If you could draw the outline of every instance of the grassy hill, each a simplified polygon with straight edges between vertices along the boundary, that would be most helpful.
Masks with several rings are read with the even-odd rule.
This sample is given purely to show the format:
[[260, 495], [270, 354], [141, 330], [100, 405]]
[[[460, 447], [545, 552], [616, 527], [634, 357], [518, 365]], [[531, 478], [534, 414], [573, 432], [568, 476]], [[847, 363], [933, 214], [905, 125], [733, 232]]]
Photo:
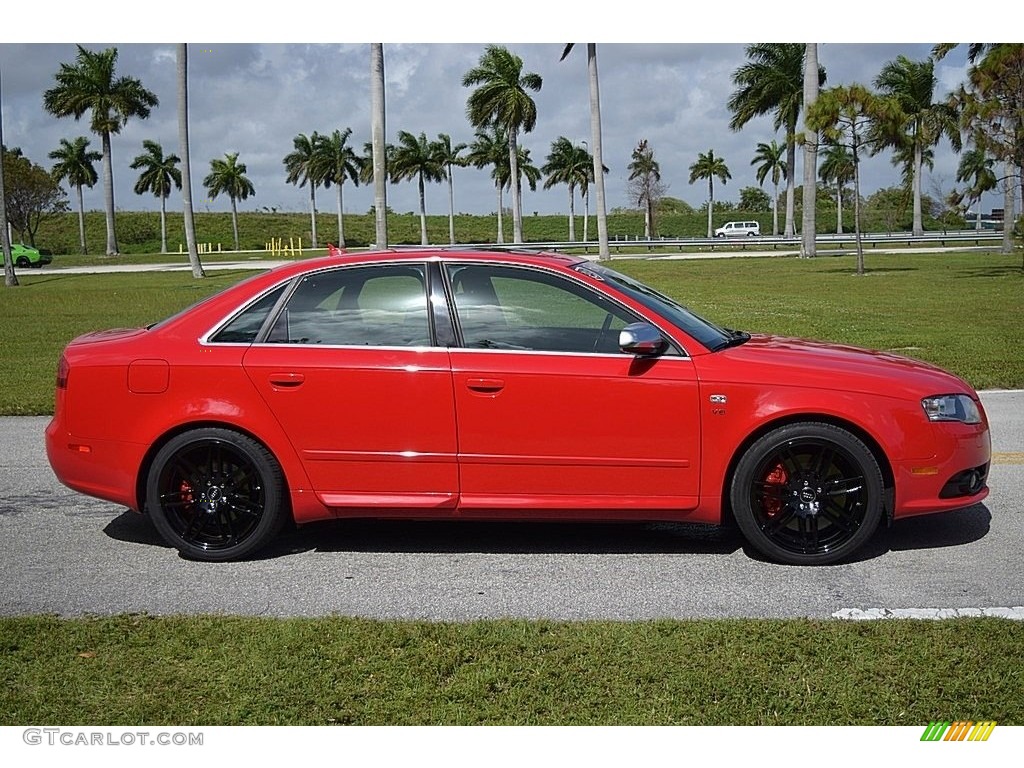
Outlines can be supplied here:
[[[309, 247], [311, 241], [311, 222], [308, 213], [272, 213], [250, 212], [239, 214], [239, 244], [241, 250], [263, 250], [268, 242], [277, 237]], [[158, 212], [120, 211], [116, 218], [118, 242], [122, 253], [158, 253], [160, 249], [160, 221]], [[44, 221], [35, 238], [37, 246], [58, 255], [79, 253], [78, 213], [66, 213]], [[229, 250], [234, 247], [230, 213], [195, 213], [198, 242]], [[565, 241], [568, 237], [568, 221], [565, 215], [528, 215], [524, 217], [524, 239], [528, 242]], [[705, 213], [665, 213], [657, 219], [657, 234], [664, 237], [703, 237], [707, 227]], [[497, 235], [496, 217], [460, 214], [455, 221], [456, 240], [460, 243], [494, 243]], [[392, 245], [418, 245], [420, 241], [419, 215], [390, 213], [388, 218], [389, 240]], [[368, 214], [346, 214], [344, 221], [348, 247], [366, 247], [375, 240], [374, 218]], [[630, 239], [644, 236], [643, 215], [638, 211], [609, 214], [609, 238]], [[103, 255], [106, 241], [103, 211], [86, 212], [87, 245], [90, 254]], [[729, 211], [714, 214], [715, 227], [731, 220], [757, 220], [766, 235], [772, 232], [772, 213]], [[168, 251], [177, 252], [184, 247], [183, 222], [181, 213], [167, 213]], [[335, 214], [324, 212], [316, 217], [319, 245], [337, 242], [337, 219]], [[432, 245], [448, 243], [448, 216], [427, 216], [428, 237]], [[862, 227], [867, 231], [887, 231], [894, 226], [892, 217], [880, 214], [866, 217]], [[825, 210], [818, 213], [818, 232], [835, 232], [835, 212]], [[504, 222], [506, 241], [511, 241], [512, 216], [506, 216]], [[589, 240], [597, 240], [596, 218], [590, 216]], [[576, 216], [576, 239], [582, 239], [584, 217]], [[909, 228], [909, 221], [898, 220], [896, 229]], [[853, 217], [848, 211], [844, 221], [849, 229]]]

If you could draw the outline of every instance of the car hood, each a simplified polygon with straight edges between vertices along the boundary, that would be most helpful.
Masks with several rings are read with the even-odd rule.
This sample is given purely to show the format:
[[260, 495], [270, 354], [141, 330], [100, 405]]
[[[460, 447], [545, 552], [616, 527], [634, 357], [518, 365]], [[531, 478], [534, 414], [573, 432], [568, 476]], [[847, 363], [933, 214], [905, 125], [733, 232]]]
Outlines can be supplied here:
[[967, 393], [976, 394], [971, 386], [962, 379], [932, 364], [888, 352], [871, 350], [847, 345], [765, 335], [753, 335], [748, 342], [709, 356], [721, 359], [723, 371], [733, 369], [738, 372], [738, 380], [755, 381], [765, 384], [809, 386], [822, 389], [871, 394], [881, 394], [914, 399], [935, 394]]

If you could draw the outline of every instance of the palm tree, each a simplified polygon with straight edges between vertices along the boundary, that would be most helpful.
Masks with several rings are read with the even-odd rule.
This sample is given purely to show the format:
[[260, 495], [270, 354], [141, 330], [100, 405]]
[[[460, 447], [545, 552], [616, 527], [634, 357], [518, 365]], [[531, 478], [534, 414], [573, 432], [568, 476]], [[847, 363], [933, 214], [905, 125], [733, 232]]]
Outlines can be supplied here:
[[61, 139], [59, 148], [49, 153], [48, 158], [57, 161], [50, 172], [58, 182], [66, 180], [76, 190], [78, 202], [79, 220], [80, 250], [82, 254], [87, 254], [87, 246], [85, 234], [84, 207], [82, 186], [92, 188], [98, 180], [98, 175], [93, 163], [103, 158], [100, 152], [88, 150], [89, 140], [83, 135], [71, 141]]
[[203, 184], [208, 191], [212, 200], [222, 193], [227, 194], [231, 202], [233, 231], [234, 235], [234, 249], [239, 251], [239, 242], [237, 220], [237, 201], [246, 199], [255, 193], [253, 184], [245, 175], [247, 168], [245, 164], [237, 162], [239, 153], [226, 153], [224, 159], [211, 159], [211, 171], [204, 179]]
[[713, 149], [709, 149], [708, 153], [699, 153], [698, 161], [690, 166], [689, 184], [693, 184], [696, 180], [708, 180], [707, 235], [708, 239], [713, 237], [712, 213], [713, 209], [713, 181], [717, 176], [724, 185], [731, 176], [723, 158], [715, 157]]
[[434, 144], [438, 160], [441, 164], [448, 182], [449, 204], [449, 243], [455, 245], [454, 214], [454, 190], [453, 167], [465, 167], [467, 160], [461, 156], [462, 151], [467, 149], [468, 145], [464, 143], [452, 144], [451, 138], [448, 134], [438, 133], [438, 139]]
[[854, 226], [857, 255], [857, 275], [865, 274], [864, 258], [860, 226], [860, 176], [859, 172], [860, 156], [867, 135], [876, 123], [891, 123], [899, 114], [899, 108], [891, 99], [881, 98], [862, 85], [855, 84], [827, 89], [808, 112], [806, 123], [810, 128], [824, 137], [825, 141], [849, 149], [853, 167], [854, 195]]
[[842, 204], [843, 205], [842, 191], [845, 184], [853, 179], [855, 170], [851, 153], [843, 146], [836, 144], [830, 144], [827, 148], [818, 173], [824, 184], [836, 183], [837, 211], [837, 234], [843, 234]]
[[592, 159], [586, 150], [574, 144], [566, 137], [561, 136], [551, 144], [551, 151], [547, 157], [547, 161], [540, 171], [547, 176], [543, 189], [548, 189], [557, 184], [567, 184], [569, 197], [569, 219], [568, 226], [570, 243], [575, 241], [575, 189], [586, 187], [592, 171], [591, 163]]
[[763, 186], [765, 179], [770, 177], [773, 185], [772, 209], [773, 215], [773, 235], [779, 235], [778, 216], [778, 187], [780, 180], [788, 178], [788, 168], [783, 157], [786, 148], [773, 139], [770, 144], [762, 142], [757, 144], [757, 152], [750, 165], [757, 165], [756, 176], [759, 185]]
[[300, 133], [293, 139], [294, 150], [283, 158], [287, 173], [286, 182], [303, 187], [308, 183], [310, 192], [311, 232], [311, 247], [318, 248], [318, 243], [316, 221], [316, 213], [315, 190], [324, 180], [322, 168], [317, 165], [315, 148], [319, 140], [319, 134], [315, 131], [309, 136]]
[[818, 135], [808, 136], [806, 115], [817, 99], [821, 80], [818, 62], [817, 43], [805, 43], [805, 50], [803, 80], [803, 91], [804, 125], [805, 129], [804, 140], [802, 226], [801, 258], [812, 258], [816, 256], [817, 229], [816, 220], [817, 192], [816, 172], [818, 145]]
[[383, 43], [371, 43], [370, 67], [371, 93], [371, 148], [369, 165], [374, 186], [375, 232], [375, 243], [377, 248], [384, 249], [388, 247], [386, 186], [388, 173], [387, 164], [385, 112], [385, 88]]
[[897, 148], [907, 146], [912, 150], [913, 234], [919, 237], [923, 232], [921, 193], [923, 154], [925, 150], [936, 145], [943, 135], [947, 136], [956, 151], [960, 152], [961, 144], [956, 112], [948, 103], [933, 103], [936, 81], [933, 59], [915, 62], [902, 55], [884, 66], [874, 83], [879, 93], [894, 98], [902, 113], [895, 129], [880, 136], [879, 145]]
[[662, 191], [660, 165], [654, 158], [653, 149], [649, 147], [647, 139], [642, 139], [634, 149], [631, 156], [631, 161], [628, 165], [631, 195], [638, 205], [643, 205], [645, 216], [645, 238], [651, 240], [654, 230], [654, 209]]
[[[462, 83], [464, 87], [478, 86], [467, 99], [467, 114], [470, 121], [476, 128], [497, 125], [507, 136], [511, 176], [518, 179], [520, 175], [516, 167], [518, 161], [517, 138], [520, 131], [530, 133], [535, 126], [537, 114], [535, 103], [526, 91], [540, 91], [543, 79], [536, 73], [522, 73], [523, 60], [502, 46], [490, 45], [485, 50], [478, 64], [464, 75]], [[523, 243], [522, 226], [522, 208], [518, 184], [512, 186], [514, 242]]]
[[[963, 152], [958, 166], [956, 178], [957, 182], [965, 182], [969, 184], [962, 196], [975, 203], [980, 203], [981, 195], [998, 187], [998, 180], [994, 171], [995, 163], [994, 158], [988, 157], [982, 148], [975, 146]], [[975, 229], [981, 230], [981, 208], [979, 204], [976, 212]]]
[[362, 163], [352, 147], [347, 143], [351, 133], [351, 128], [347, 128], [343, 131], [335, 130], [328, 136], [319, 134], [314, 150], [314, 163], [317, 176], [322, 177], [325, 188], [329, 188], [332, 183], [336, 185], [337, 197], [338, 244], [341, 249], [345, 247], [343, 212], [343, 186], [346, 179], [350, 180], [354, 185], [358, 185]]
[[3, 153], [3, 136], [2, 83], [0, 83], [0, 258], [3, 262], [5, 281], [5, 287], [16, 287], [20, 285], [15, 272], [12, 258], [11, 245], [9, 240], [5, 188], [2, 157]]
[[[522, 182], [525, 177], [531, 191], [536, 191], [537, 185], [542, 176], [541, 171], [534, 164], [530, 155], [530, 150], [521, 146], [517, 146], [516, 179], [515, 189], [521, 200], [522, 196]], [[512, 189], [512, 171], [507, 157], [502, 152], [501, 164], [495, 170], [496, 178], [503, 188]]]
[[[736, 132], [755, 117], [774, 113], [774, 130], [784, 128], [787, 152], [786, 169], [794, 169], [796, 156], [796, 129], [803, 100], [805, 44], [795, 43], [760, 43], [746, 47], [746, 53], [749, 61], [734, 72], [732, 78], [737, 88], [728, 100], [728, 108], [734, 114], [729, 127]], [[791, 171], [787, 177], [785, 237], [795, 236], [794, 210], [795, 186], [794, 175]], [[825, 70], [819, 66], [819, 85], [825, 82]]]
[[400, 131], [398, 135], [398, 143], [395, 148], [389, 164], [391, 177], [395, 182], [416, 179], [418, 183], [419, 202], [420, 206], [421, 244], [428, 245], [425, 206], [425, 181], [438, 182], [444, 180], [444, 169], [434, 145], [427, 138], [425, 133], [421, 133], [418, 138], [409, 132]]
[[500, 128], [492, 125], [489, 130], [478, 130], [470, 147], [467, 162], [476, 168], [481, 169], [492, 165], [491, 177], [494, 181], [497, 195], [497, 229], [496, 244], [504, 244], [503, 229], [503, 184], [500, 180], [500, 168], [508, 165], [507, 142]]
[[111, 136], [119, 133], [131, 117], [148, 118], [151, 108], [159, 104], [157, 96], [144, 88], [138, 79], [125, 76], [116, 77], [115, 72], [118, 53], [115, 47], [98, 52], [89, 51], [79, 45], [75, 64], [62, 63], [55, 76], [56, 86], [43, 93], [44, 108], [56, 117], [72, 116], [77, 120], [90, 111], [90, 129], [102, 138], [103, 178], [107, 234], [106, 255], [117, 255], [118, 249], [115, 231], [113, 177], [111, 151]]
[[178, 109], [178, 135], [182, 166], [182, 198], [184, 230], [190, 265], [194, 279], [205, 278], [205, 272], [199, 258], [193, 211], [189, 131], [188, 84], [188, 44], [177, 44], [176, 56]]
[[[606, 260], [610, 258], [608, 239], [605, 187], [603, 175], [607, 170], [603, 162], [603, 147], [599, 81], [597, 64], [596, 43], [587, 43], [588, 74], [590, 105], [591, 141], [593, 146], [592, 167], [589, 179], [595, 182], [599, 249], [598, 254], [599, 260]], [[584, 241], [587, 241], [587, 226], [589, 215], [589, 186], [585, 185], [581, 190], [585, 201], [584, 234]], [[575, 45], [571, 43], [566, 45], [561, 56], [561, 61], [566, 58]]]
[[182, 173], [177, 167], [180, 159], [175, 153], [165, 157], [160, 143], [144, 139], [143, 146], [147, 153], [136, 156], [130, 166], [133, 169], [142, 171], [134, 187], [135, 193], [140, 195], [150, 192], [159, 198], [161, 213], [161, 253], [167, 253], [166, 221], [166, 200], [174, 187], [182, 189]]

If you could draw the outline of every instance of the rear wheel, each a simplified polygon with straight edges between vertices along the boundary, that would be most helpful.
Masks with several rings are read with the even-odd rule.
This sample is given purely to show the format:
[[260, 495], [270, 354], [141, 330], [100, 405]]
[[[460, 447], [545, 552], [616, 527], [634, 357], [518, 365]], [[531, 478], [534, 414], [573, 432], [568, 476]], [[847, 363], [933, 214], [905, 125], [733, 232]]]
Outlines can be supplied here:
[[878, 462], [864, 443], [851, 433], [833, 425], [821, 423], [799, 423], [778, 428], [757, 440], [741, 458], [733, 479], [730, 496], [736, 522], [752, 546], [773, 560], [790, 564], [827, 564], [843, 559], [859, 548], [873, 534], [882, 516], [883, 481]]
[[170, 440], [155, 456], [147, 481], [147, 510], [164, 539], [186, 556], [201, 560], [220, 561], [241, 558], [258, 550], [277, 534], [285, 520], [283, 475], [274, 457], [264, 446], [249, 437], [226, 429], [205, 428], [183, 433]]

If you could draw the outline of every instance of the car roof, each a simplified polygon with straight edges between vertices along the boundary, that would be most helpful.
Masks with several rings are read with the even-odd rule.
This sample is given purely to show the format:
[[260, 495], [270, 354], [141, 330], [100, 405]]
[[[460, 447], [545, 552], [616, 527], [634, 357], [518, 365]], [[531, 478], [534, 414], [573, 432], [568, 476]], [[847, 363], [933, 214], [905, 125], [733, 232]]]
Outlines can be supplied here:
[[505, 250], [478, 248], [415, 247], [411, 248], [393, 248], [371, 251], [348, 252], [335, 250], [338, 254], [302, 260], [279, 267], [271, 272], [277, 280], [282, 277], [339, 266], [412, 261], [491, 261], [536, 266], [554, 266], [569, 268], [589, 260], [579, 256], [524, 249]]

